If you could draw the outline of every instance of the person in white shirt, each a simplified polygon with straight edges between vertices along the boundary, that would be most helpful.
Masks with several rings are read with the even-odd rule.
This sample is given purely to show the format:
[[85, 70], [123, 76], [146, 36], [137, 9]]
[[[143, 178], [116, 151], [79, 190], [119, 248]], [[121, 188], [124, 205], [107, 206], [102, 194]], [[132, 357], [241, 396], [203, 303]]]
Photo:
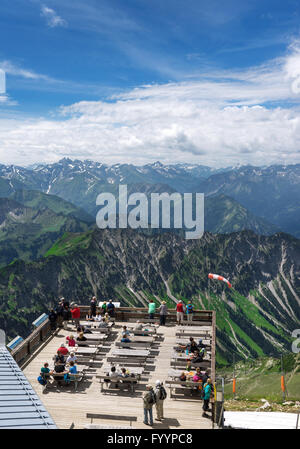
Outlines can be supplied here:
[[75, 363], [77, 360], [77, 358], [73, 352], [71, 352], [66, 361], [66, 363], [70, 363], [71, 361]]

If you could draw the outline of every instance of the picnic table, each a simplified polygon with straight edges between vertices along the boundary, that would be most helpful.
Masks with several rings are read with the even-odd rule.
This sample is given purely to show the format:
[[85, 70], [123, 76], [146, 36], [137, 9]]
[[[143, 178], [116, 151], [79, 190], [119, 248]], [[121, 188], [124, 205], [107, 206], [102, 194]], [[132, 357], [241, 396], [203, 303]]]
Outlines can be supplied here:
[[150, 351], [148, 350], [144, 350], [122, 349], [116, 349], [112, 351], [112, 355], [116, 356], [135, 357], [146, 357], [150, 355]]
[[[188, 375], [193, 376], [195, 373], [195, 371], [189, 371], [189, 372], [184, 369], [181, 370], [177, 369], [170, 369], [168, 372], [168, 376], [171, 378], [178, 378], [184, 371], [185, 375], [190, 374]], [[204, 372], [206, 371], [201, 371], [202, 374], [206, 373]]]
[[76, 347], [75, 346], [74, 351], [76, 355], [81, 354], [96, 354], [98, 352], [99, 348], [97, 347]]
[[107, 339], [107, 335], [103, 334], [100, 334], [94, 333], [92, 334], [84, 334], [84, 338], [85, 337], [87, 341], [102, 341], [106, 339]]
[[[144, 367], [130, 367], [129, 371], [130, 375], [132, 372], [133, 374], [141, 376], [142, 375], [144, 371]], [[124, 367], [119, 365], [115, 365], [111, 364], [113, 365], [105, 365], [101, 368], [101, 372], [102, 371], [105, 373], [109, 372], [112, 366], [114, 366], [116, 367], [116, 371], [121, 371], [121, 367], [122, 368]]]

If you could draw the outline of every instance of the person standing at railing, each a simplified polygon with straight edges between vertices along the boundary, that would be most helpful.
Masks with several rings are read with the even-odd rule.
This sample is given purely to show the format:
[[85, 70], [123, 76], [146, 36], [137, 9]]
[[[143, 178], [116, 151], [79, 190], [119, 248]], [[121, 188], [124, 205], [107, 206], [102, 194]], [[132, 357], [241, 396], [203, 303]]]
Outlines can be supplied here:
[[91, 317], [95, 317], [97, 312], [96, 310], [97, 308], [96, 298], [97, 297], [93, 296], [90, 303], [90, 313]]
[[50, 311], [49, 315], [48, 316], [50, 324], [51, 330], [55, 330], [57, 326], [57, 314], [54, 310], [53, 307]]
[[183, 324], [184, 318], [184, 306], [182, 300], [181, 300], [177, 303], [176, 307], [177, 317], [177, 323], [178, 325]]
[[167, 306], [165, 301], [162, 301], [162, 303], [158, 309], [160, 313], [160, 325], [165, 325], [166, 321], [166, 317], [168, 312], [167, 310]]
[[75, 322], [76, 327], [79, 327], [80, 325], [80, 309], [76, 303], [74, 306], [75, 307], [71, 309], [72, 318]]
[[153, 300], [150, 300], [148, 309], [149, 319], [152, 320], [154, 319], [155, 309], [156, 311], [156, 306]]
[[191, 324], [191, 323], [193, 319], [193, 306], [191, 301], [188, 301], [188, 303], [186, 307], [187, 320], [187, 324]]
[[113, 318], [115, 315], [115, 306], [112, 301], [113, 300], [109, 300], [109, 302], [107, 306], [107, 312], [109, 315], [109, 317]]

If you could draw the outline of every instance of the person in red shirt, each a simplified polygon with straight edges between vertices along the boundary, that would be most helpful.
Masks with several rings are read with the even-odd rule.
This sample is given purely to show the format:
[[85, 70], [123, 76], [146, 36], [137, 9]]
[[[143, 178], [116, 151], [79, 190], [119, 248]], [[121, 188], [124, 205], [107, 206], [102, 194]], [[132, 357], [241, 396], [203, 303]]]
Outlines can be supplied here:
[[180, 300], [177, 304], [176, 308], [177, 314], [177, 323], [178, 325], [183, 324], [184, 316], [184, 309], [183, 302]]
[[64, 356], [65, 356], [69, 354], [69, 352], [67, 348], [66, 348], [64, 344], [61, 344], [60, 348], [57, 350]]
[[80, 325], [80, 309], [76, 303], [73, 308], [71, 310], [72, 318], [75, 322], [76, 327], [79, 327]]

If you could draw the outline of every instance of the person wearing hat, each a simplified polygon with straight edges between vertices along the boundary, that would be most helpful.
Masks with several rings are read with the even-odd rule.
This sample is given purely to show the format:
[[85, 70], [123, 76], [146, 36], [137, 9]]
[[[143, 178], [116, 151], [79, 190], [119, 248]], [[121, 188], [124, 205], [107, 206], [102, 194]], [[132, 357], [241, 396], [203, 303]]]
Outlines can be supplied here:
[[[153, 415], [152, 408], [156, 401], [155, 394], [151, 385], [146, 385], [146, 390], [143, 395], [144, 418], [144, 424], [148, 425], [153, 426]], [[149, 423], [148, 420], [148, 414], [149, 416]]]
[[165, 325], [166, 321], [166, 317], [168, 312], [167, 311], [167, 306], [165, 301], [162, 301], [162, 302], [158, 310], [159, 310], [160, 316], [160, 325]]
[[154, 418], [158, 421], [160, 421], [165, 418], [164, 417], [163, 408], [163, 403], [166, 398], [167, 394], [164, 387], [162, 382], [159, 381], [161, 380], [157, 380], [156, 383], [155, 389], [154, 391], [156, 399], [155, 406], [156, 404], [156, 410], [157, 418]]

